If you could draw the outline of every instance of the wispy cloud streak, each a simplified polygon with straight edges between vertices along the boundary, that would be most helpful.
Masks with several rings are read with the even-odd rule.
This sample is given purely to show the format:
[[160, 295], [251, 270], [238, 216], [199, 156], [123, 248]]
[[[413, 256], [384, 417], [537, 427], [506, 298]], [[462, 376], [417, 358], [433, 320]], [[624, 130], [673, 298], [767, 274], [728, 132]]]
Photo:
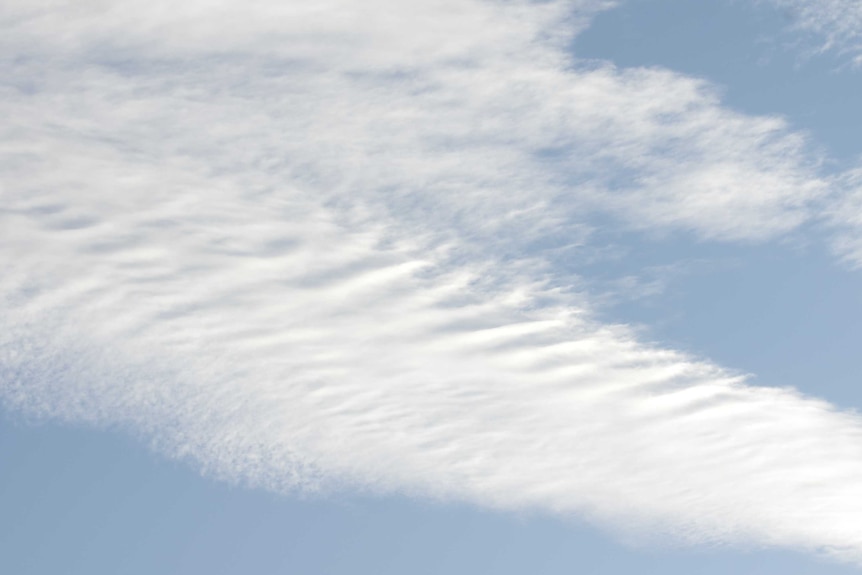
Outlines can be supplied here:
[[796, 546], [861, 561], [862, 419], [788, 390], [751, 387], [738, 374], [641, 341], [628, 327], [600, 324], [590, 316], [589, 297], [567, 287], [575, 271], [552, 268], [540, 246], [588, 241], [592, 215], [602, 212], [626, 228], [688, 232], [712, 240], [760, 240], [786, 233], [806, 221], [827, 188], [801, 138], [778, 119], [746, 116], [724, 109], [707, 84], [665, 71], [586, 67], [568, 58], [561, 48], [599, 5], [574, 3], [387, 2], [366, 3], [185, 3], [181, 9], [154, 1], [110, 4], [12, 3], [2, 8], [2, 86], [0, 258], [5, 267], [0, 282], [0, 394], [8, 405], [44, 415], [136, 428], [169, 453], [191, 459], [215, 474], [275, 489], [353, 487], [462, 499], [495, 506], [578, 513], [617, 525], [656, 526], [685, 540]]
[[784, 10], [793, 26], [798, 30], [806, 31], [817, 36], [822, 49], [852, 56], [856, 64], [862, 63], [862, 5], [854, 0], [767, 0], [772, 4]]

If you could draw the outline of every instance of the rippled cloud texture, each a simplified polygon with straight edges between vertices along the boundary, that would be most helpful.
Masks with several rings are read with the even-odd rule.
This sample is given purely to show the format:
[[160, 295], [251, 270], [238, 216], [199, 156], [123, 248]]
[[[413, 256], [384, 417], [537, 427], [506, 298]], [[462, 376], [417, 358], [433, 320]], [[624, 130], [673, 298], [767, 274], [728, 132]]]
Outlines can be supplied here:
[[[216, 476], [277, 490], [362, 489], [464, 500], [497, 507], [577, 514], [627, 530], [655, 529], [684, 541], [793, 546], [862, 562], [862, 418], [789, 390], [754, 387], [730, 370], [640, 341], [633, 329], [594, 320], [590, 295], [577, 291], [578, 249], [591, 244], [596, 217], [625, 230], [685, 234], [707, 241], [768, 241], [810, 224], [834, 231], [835, 245], [852, 264], [862, 258], [853, 243], [855, 174], [826, 174], [804, 138], [779, 118], [747, 116], [724, 107], [709, 84], [662, 69], [623, 69], [579, 61], [566, 52], [572, 38], [606, 2], [444, 1], [197, 2], [13, 0], [0, 6], [0, 195], [0, 322], [0, 396], [9, 407], [44, 416], [134, 429], [170, 455], [188, 458]], [[565, 268], [553, 262], [559, 248], [575, 254]]]

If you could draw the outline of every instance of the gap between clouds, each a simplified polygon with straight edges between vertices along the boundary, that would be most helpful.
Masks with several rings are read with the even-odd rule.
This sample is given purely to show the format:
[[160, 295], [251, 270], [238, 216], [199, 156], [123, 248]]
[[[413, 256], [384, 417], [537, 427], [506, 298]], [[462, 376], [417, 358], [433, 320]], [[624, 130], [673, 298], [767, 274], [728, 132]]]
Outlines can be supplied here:
[[627, 326], [601, 325], [590, 316], [590, 296], [570, 289], [578, 270], [558, 270], [536, 246], [544, 242], [588, 244], [593, 213], [611, 214], [623, 227], [689, 232], [707, 240], [758, 241], [777, 237], [823, 215], [852, 176], [825, 177], [805, 141], [780, 119], [748, 116], [723, 108], [707, 83], [664, 70], [586, 67], [563, 52], [568, 38], [607, 2], [365, 2], [188, 2], [181, 9], [165, 2], [44, 2], [12, 2], [0, 9], [3, 24], [0, 249], [5, 271], [1, 280], [0, 393], [7, 405], [45, 416], [132, 427], [170, 454], [191, 459], [218, 476], [279, 490], [361, 488], [467, 500], [494, 506], [581, 514], [612, 525], [657, 528], [687, 541], [793, 546], [862, 562], [862, 419], [791, 391], [754, 387], [718, 366], [643, 342]]

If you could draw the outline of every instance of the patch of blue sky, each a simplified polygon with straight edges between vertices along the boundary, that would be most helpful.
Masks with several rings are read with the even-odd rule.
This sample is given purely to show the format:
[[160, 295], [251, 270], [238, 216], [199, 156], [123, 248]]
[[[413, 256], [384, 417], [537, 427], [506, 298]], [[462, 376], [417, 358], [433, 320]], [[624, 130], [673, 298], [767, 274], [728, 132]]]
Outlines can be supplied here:
[[728, 0], [700, 3], [677, 0], [660, 1], [628, 0], [614, 9], [598, 14], [589, 27], [575, 38], [572, 49], [579, 58], [608, 60], [620, 67], [662, 67], [709, 81], [719, 90], [723, 104], [745, 113], [785, 117], [793, 127], [808, 134], [813, 145], [820, 148], [827, 158], [827, 165], [837, 170], [854, 166], [862, 153], [862, 143], [848, 126], [862, 124], [862, 109], [858, 106], [857, 95], [862, 92], [862, 76], [847, 56], [831, 51], [821, 51], [817, 39], [794, 30], [794, 14], [791, 10], [775, 8], [772, 4]]
[[724, 0], [701, 3], [682, 0], [627, 0], [614, 9], [598, 14], [589, 27], [575, 38], [571, 49], [579, 58], [607, 60], [620, 67], [661, 67], [710, 81], [719, 92], [724, 105], [748, 114], [781, 116], [787, 119], [792, 127], [808, 134], [812, 144], [826, 156], [826, 166], [837, 170], [854, 166], [862, 154], [862, 142], [848, 126], [862, 125], [862, 112], [857, 101], [862, 89], [862, 76], [849, 57], [838, 52], [820, 49], [819, 39], [794, 30], [794, 12], [765, 3]]
[[[855, 344], [862, 334], [862, 276], [835, 261], [823, 234], [807, 226], [805, 233], [769, 242], [740, 244], [705, 242], [678, 233], [657, 237], [606, 228], [598, 245], [616, 246], [615, 256], [594, 259], [593, 265], [576, 264], [595, 286], [594, 291], [610, 294], [602, 311], [609, 320], [638, 323], [644, 327], [646, 337], [753, 375], [750, 383], [774, 386], [791, 386], [846, 407], [862, 407], [862, 394], [856, 382], [860, 364]], [[727, 1], [700, 3], [677, 0], [658, 2], [631, 0], [597, 16], [590, 27], [577, 36], [571, 49], [579, 57], [613, 62], [618, 67], [661, 67], [707, 80], [719, 91], [723, 104], [746, 114], [779, 115], [807, 135], [812, 148], [823, 155], [825, 174], [853, 167], [862, 153], [862, 143], [849, 125], [862, 125], [862, 110], [853, 96], [862, 93], [862, 75], [843, 54], [817, 51], [816, 40], [793, 31], [794, 12], [765, 4]]]
[[609, 233], [612, 257], [580, 261], [574, 256], [569, 264], [586, 277], [586, 289], [603, 295], [598, 311], [603, 320], [638, 324], [644, 338], [752, 375], [749, 383], [774, 387], [791, 387], [848, 408], [862, 406], [862, 393], [857, 382], [861, 365], [857, 347], [862, 335], [862, 276], [836, 263], [829, 253], [817, 245], [781, 244], [738, 245], [700, 242], [684, 237], [645, 240], [641, 234]]
[[402, 498], [347, 495], [323, 498], [281, 496], [211, 481], [183, 465], [153, 455], [128, 436], [66, 426], [24, 425], [16, 416], [5, 413], [0, 421], [0, 572], [19, 575], [184, 574], [231, 575], [243, 573], [294, 573], [335, 575], [478, 574], [658, 573], [824, 575], [855, 574], [852, 568], [787, 551], [627, 546], [573, 519], [549, 518], [543, 515], [501, 513], [465, 505]]

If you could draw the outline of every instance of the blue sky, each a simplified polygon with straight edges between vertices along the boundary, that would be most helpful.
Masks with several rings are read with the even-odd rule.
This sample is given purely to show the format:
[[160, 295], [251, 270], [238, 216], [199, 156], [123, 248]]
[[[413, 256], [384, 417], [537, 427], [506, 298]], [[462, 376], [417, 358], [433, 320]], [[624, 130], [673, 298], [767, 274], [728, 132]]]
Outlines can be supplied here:
[[156, 570], [180, 573], [300, 572], [321, 573], [526, 573], [623, 573], [653, 571], [756, 574], [771, 571], [791, 574], [856, 573], [856, 568], [825, 562], [797, 552], [716, 548], [643, 547], [622, 544], [612, 536], [571, 517], [562, 519], [535, 514], [509, 514], [468, 506], [394, 497], [372, 498], [345, 494], [327, 499], [287, 497], [235, 487], [203, 479], [184, 465], [159, 458], [126, 437], [72, 427], [28, 426], [6, 419], [3, 428], [2, 452], [4, 467], [0, 508], [5, 518], [0, 536], [4, 551], [2, 567], [12, 573], [150, 573]]
[[0, 568], [13, 573], [403, 573], [548, 572], [853, 573], [862, 565], [862, 397], [856, 384], [862, 224], [862, 149], [858, 142], [862, 10], [852, 1], [775, 0], [759, 2], [437, 1], [214, 2], [125, 1], [86, 4], [11, 2], [1, 9], [0, 230], [0, 402]]

